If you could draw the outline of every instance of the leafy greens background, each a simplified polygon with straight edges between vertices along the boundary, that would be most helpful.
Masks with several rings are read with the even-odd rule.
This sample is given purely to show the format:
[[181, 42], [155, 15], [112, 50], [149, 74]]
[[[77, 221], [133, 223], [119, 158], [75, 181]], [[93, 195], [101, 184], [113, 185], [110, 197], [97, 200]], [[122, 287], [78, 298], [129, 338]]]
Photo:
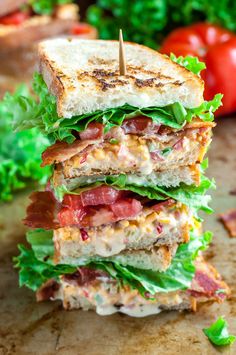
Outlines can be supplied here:
[[209, 1], [203, 0], [150, 0], [146, 1], [140, 0], [97, 0], [95, 5], [90, 6], [87, 12], [87, 21], [98, 28], [100, 37], [104, 39], [118, 39], [118, 29], [122, 27], [125, 40], [143, 43], [154, 48], [157, 48], [164, 36], [178, 26], [188, 25], [195, 22], [206, 21], [220, 25], [232, 31], [236, 31], [236, 2], [232, 0], [213, 0]]
[[[12, 125], [13, 116], [7, 108], [6, 104], [3, 100], [0, 104], [0, 200], [7, 201], [11, 199], [15, 190], [21, 189], [26, 186], [26, 181], [32, 180], [37, 181], [42, 184], [45, 184], [50, 174], [50, 168], [40, 168], [41, 158], [41, 154], [45, 148], [49, 145], [48, 139], [41, 134], [36, 128], [29, 130], [25, 130], [21, 132], [13, 132]], [[28, 98], [29, 94], [25, 86], [22, 86], [15, 92], [14, 97], [19, 97], [23, 95]]]

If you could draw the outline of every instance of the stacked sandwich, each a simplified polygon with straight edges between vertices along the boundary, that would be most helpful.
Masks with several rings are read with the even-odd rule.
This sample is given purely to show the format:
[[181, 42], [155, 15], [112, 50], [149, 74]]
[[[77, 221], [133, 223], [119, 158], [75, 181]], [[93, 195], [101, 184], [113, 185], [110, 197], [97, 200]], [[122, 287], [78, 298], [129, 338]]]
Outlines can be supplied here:
[[54, 143], [42, 154], [43, 166], [53, 165], [53, 175], [45, 190], [31, 194], [31, 203], [27, 210], [25, 224], [33, 229], [26, 235], [32, 249], [20, 246], [21, 253], [15, 261], [20, 270], [20, 284], [37, 291], [37, 300], [60, 299], [66, 309], [76, 308], [95, 309], [100, 315], [121, 312], [134, 316], [143, 316], [173, 309], [196, 309], [196, 303], [211, 300], [222, 301], [229, 293], [228, 287], [221, 279], [215, 269], [203, 260], [201, 253], [208, 245], [211, 239], [210, 232], [202, 233], [198, 211], [211, 212], [205, 191], [214, 184], [202, 174], [206, 164], [203, 158], [211, 140], [213, 113], [220, 104], [220, 94], [210, 102], [203, 102], [203, 82], [197, 74], [203, 66], [194, 58], [185, 59], [183, 63], [190, 71], [157, 52], [136, 44], [125, 43], [127, 75], [120, 75], [118, 59], [119, 55], [119, 44], [114, 41], [93, 41], [58, 39], [42, 42], [39, 47], [40, 74], [35, 74], [34, 89], [39, 98], [39, 103], [22, 97], [11, 101], [19, 107], [15, 123], [18, 128], [38, 127]]

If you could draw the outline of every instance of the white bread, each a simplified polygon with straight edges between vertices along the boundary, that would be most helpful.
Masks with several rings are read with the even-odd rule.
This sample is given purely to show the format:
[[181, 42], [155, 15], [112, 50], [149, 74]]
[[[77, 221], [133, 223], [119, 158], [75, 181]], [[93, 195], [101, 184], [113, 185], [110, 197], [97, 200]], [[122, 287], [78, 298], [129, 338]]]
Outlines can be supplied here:
[[27, 2], [27, 0], [0, 0], [0, 15], [1, 17], [5, 15], [9, 14], [14, 11], [20, 8], [20, 6]]
[[[171, 264], [172, 259], [176, 252], [178, 244], [173, 244], [170, 246], [166, 246], [154, 247], [149, 250], [126, 250], [119, 254], [108, 258], [110, 261], [117, 262], [125, 266], [130, 266], [141, 269], [163, 272], [167, 270]], [[76, 266], [80, 264], [86, 264], [93, 259], [90, 257], [84, 256], [78, 257], [73, 257], [66, 255], [60, 258], [60, 263], [63, 264], [72, 265]]]
[[[161, 210], [158, 213], [147, 207], [137, 218], [130, 220], [123, 220], [109, 225], [87, 228], [87, 239], [83, 240], [81, 236], [81, 232], [80, 228], [73, 226], [65, 227], [54, 230], [54, 241], [56, 258], [57, 262], [64, 263], [67, 257], [76, 258], [83, 256], [90, 257], [94, 256], [109, 257], [116, 255], [122, 252], [143, 249], [150, 250], [155, 246], [179, 244], [188, 242], [189, 238], [189, 229], [193, 223], [191, 213], [187, 207], [177, 203], [173, 209], [173, 205], [169, 210]], [[156, 226], [161, 226], [161, 232]], [[178, 210], [178, 216], [176, 213]]]
[[198, 107], [203, 101], [204, 84], [200, 78], [156, 51], [137, 44], [126, 42], [125, 46], [127, 70], [127, 76], [120, 76], [118, 69], [119, 45], [118, 41], [93, 40], [89, 41], [72, 38], [66, 39], [59, 38], [39, 43], [39, 52], [40, 70], [51, 93], [57, 97], [57, 104], [58, 116], [66, 118], [108, 108], [121, 106], [126, 103], [138, 107], [158, 106], [162, 107], [175, 102], [180, 102], [187, 108]]
[[[169, 169], [162, 171], [155, 171], [150, 174], [146, 176], [147, 180], [151, 183], [153, 183], [158, 186], [169, 187], [174, 187], [178, 186], [182, 183], [189, 185], [194, 184], [198, 186], [200, 182], [200, 169], [199, 164], [195, 164], [191, 166], [180, 166], [173, 169]], [[90, 175], [92, 176], [85, 175], [80, 177], [70, 178], [65, 178], [62, 170], [59, 165], [55, 171], [54, 169], [53, 182], [54, 186], [56, 187], [64, 185], [71, 191], [75, 189], [79, 186], [83, 186], [88, 184], [92, 184], [97, 181], [102, 180], [103, 182], [104, 175]], [[142, 176], [133, 174], [126, 174], [128, 182], [136, 181], [140, 184], [142, 181]]]

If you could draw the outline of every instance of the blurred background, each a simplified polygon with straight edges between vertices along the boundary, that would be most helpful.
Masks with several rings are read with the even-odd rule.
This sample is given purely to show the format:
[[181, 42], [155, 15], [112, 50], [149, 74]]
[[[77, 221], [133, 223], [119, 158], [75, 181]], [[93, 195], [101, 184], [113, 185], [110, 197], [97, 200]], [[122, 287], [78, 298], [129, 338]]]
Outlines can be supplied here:
[[30, 83], [33, 73], [37, 68], [37, 43], [44, 38], [59, 36], [75, 36], [88, 39], [118, 39], [118, 29], [122, 28], [125, 40], [137, 42], [146, 45], [167, 55], [173, 53], [177, 56], [197, 56], [199, 60], [205, 62], [207, 69], [202, 72], [202, 77], [205, 81], [205, 99], [210, 100], [217, 92], [224, 93], [223, 106], [216, 112], [220, 122], [228, 115], [234, 114], [236, 110], [236, 92], [235, 88], [236, 76], [236, 2], [232, 0], [178, 0], [99, 0], [95, 1], [87, 0], [72, 1], [68, 0], [0, 0], [0, 100], [0, 166], [0, 201], [11, 201], [16, 190], [21, 190], [33, 182], [44, 184], [50, 172], [40, 168], [41, 152], [50, 143], [35, 130], [15, 133], [11, 130], [13, 117], [8, 112], [3, 98], [7, 96], [6, 92], [15, 92], [15, 95], [30, 95]]

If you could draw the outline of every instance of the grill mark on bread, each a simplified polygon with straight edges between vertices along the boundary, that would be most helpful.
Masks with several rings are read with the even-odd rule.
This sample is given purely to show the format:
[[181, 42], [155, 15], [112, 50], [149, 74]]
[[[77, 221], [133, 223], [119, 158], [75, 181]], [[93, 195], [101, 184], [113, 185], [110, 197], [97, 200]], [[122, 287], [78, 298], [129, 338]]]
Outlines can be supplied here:
[[[102, 68], [96, 68], [91, 73], [87, 71], [77, 73], [77, 79], [82, 80], [85, 78], [89, 77], [97, 82], [97, 85], [103, 90], [101, 91], [106, 91], [111, 88], [115, 88], [117, 86], [121, 86], [128, 85], [130, 81], [120, 78], [119, 70], [112, 71], [106, 70]], [[135, 86], [140, 89], [147, 87], [152, 87], [161, 88], [165, 86], [164, 82], [159, 82], [163, 79], [171, 79], [171, 77], [161, 74], [161, 72], [155, 73], [151, 71], [145, 70], [141, 68], [128, 66], [128, 72], [135, 75], [128, 74], [124, 78], [132, 80]], [[138, 78], [135, 76], [139, 71], [147, 75], [152, 75], [152, 77], [144, 79]], [[167, 84], [177, 86], [182, 86], [183, 82], [178, 81], [174, 81]]]
[[116, 62], [118, 62], [114, 59], [105, 59], [97, 57], [94, 56], [94, 57], [88, 59], [88, 63], [94, 65], [102, 65], [107, 66], [112, 64]]

